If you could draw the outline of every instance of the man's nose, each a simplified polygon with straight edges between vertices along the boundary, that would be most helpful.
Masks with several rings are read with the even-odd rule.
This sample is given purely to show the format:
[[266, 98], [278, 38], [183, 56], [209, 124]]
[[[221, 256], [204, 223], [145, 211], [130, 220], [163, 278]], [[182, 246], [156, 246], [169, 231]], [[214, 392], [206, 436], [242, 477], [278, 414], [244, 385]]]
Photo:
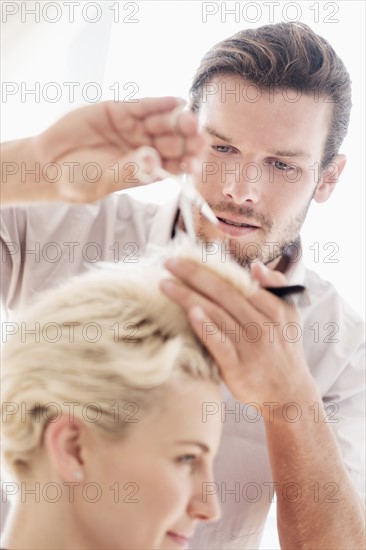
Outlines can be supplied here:
[[234, 167], [233, 165], [227, 166], [225, 163], [222, 167], [221, 172], [222, 192], [225, 197], [231, 199], [237, 204], [249, 203], [253, 204], [259, 202], [260, 190], [261, 168], [257, 163], [253, 162], [240, 163], [236, 162]]

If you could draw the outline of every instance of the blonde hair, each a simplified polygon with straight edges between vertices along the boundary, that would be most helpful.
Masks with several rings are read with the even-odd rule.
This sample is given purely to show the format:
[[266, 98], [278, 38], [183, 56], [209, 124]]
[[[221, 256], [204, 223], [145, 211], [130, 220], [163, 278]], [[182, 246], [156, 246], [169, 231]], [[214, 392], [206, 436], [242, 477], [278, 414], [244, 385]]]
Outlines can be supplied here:
[[[3, 355], [2, 384], [3, 417], [2, 450], [6, 465], [19, 474], [21, 469], [28, 468], [40, 447], [45, 425], [62, 413], [70, 413], [71, 402], [73, 417], [88, 420], [110, 437], [122, 437], [137, 419], [128, 420], [133, 404], [145, 411], [159, 405], [159, 391], [185, 376], [219, 382], [218, 370], [208, 352], [191, 330], [185, 314], [180, 307], [160, 292], [159, 283], [164, 273], [160, 258], [156, 261], [143, 261], [136, 265], [109, 266], [68, 280], [62, 287], [46, 291], [22, 318], [17, 331], [6, 344]], [[232, 281], [241, 279], [240, 288], [250, 289], [249, 277], [240, 267], [230, 263], [226, 270]], [[200, 262], [198, 251], [180, 253]], [[222, 271], [221, 261], [214, 259], [211, 265], [217, 271]], [[85, 418], [85, 406], [88, 412]]]

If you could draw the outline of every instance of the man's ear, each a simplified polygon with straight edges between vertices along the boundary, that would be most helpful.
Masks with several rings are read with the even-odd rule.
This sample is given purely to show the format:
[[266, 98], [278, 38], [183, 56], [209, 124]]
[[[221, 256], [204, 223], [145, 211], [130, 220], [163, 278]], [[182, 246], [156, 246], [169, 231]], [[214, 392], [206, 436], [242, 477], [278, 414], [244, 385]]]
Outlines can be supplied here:
[[61, 479], [68, 482], [82, 481], [85, 477], [85, 462], [83, 458], [84, 452], [83, 446], [85, 443], [85, 428], [84, 423], [76, 419], [71, 419], [69, 415], [63, 414], [54, 421], [47, 424], [44, 435], [44, 444], [52, 464]]
[[324, 202], [329, 198], [332, 193], [339, 178], [345, 166], [346, 162], [346, 156], [342, 154], [338, 154], [333, 160], [323, 171], [321, 177], [320, 181], [318, 182], [314, 196], [314, 200], [319, 203]]

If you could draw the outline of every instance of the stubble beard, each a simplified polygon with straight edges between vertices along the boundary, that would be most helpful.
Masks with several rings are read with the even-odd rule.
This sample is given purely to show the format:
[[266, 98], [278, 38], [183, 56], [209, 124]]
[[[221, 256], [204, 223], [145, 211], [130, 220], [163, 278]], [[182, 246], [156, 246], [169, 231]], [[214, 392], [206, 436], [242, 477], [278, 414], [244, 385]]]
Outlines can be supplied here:
[[[289, 251], [294, 245], [298, 247], [300, 231], [306, 217], [311, 202], [311, 198], [309, 201], [296, 217], [291, 217], [287, 225], [276, 236], [272, 230], [274, 224], [269, 221], [261, 226], [266, 228], [265, 235], [265, 240], [258, 241], [254, 239], [252, 241], [242, 242], [225, 235], [212, 224], [200, 213], [193, 213], [193, 216], [197, 239], [206, 247], [210, 247], [211, 250], [215, 250], [220, 254], [223, 261], [228, 256], [238, 264], [245, 268], [249, 268], [252, 263], [259, 260], [265, 264], [269, 264], [282, 257], [289, 255]], [[178, 226], [185, 231], [184, 222], [180, 215]]]

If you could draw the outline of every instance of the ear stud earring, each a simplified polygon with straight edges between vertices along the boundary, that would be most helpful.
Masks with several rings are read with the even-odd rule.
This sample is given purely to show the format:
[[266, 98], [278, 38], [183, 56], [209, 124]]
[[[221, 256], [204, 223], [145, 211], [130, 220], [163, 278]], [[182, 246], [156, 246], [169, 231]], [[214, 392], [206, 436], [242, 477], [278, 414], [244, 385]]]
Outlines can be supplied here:
[[75, 476], [73, 477], [79, 481], [82, 481], [84, 479], [84, 475], [82, 471], [78, 470], [79, 471], [75, 471], [73, 475]]

